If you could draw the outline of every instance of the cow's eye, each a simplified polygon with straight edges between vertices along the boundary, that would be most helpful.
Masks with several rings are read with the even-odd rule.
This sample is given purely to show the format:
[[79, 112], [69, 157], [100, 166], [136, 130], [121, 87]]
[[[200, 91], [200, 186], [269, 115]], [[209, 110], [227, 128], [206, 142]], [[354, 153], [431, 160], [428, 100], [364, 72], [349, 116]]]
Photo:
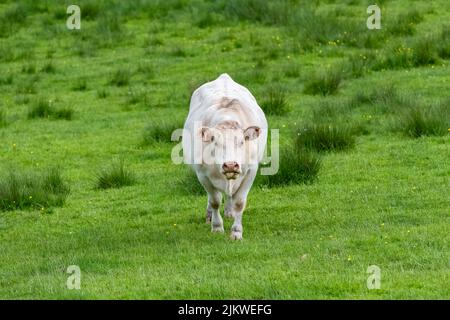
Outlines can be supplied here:
[[211, 137], [210, 141], [213, 142], [214, 142], [214, 136], [211, 136]]

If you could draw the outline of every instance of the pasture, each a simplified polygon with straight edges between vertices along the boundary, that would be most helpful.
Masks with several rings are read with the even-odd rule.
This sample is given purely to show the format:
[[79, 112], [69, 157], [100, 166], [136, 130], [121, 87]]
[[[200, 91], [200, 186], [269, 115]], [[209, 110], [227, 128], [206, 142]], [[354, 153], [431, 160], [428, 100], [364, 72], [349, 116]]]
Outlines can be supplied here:
[[[450, 182], [449, 147], [450, 109], [450, 12], [447, 1], [381, 1], [381, 30], [367, 29], [367, 0], [328, 1], [198, 0], [86, 1], [0, 1], [0, 299], [449, 299]], [[186, 166], [171, 163], [171, 131], [182, 126], [188, 111], [190, 95], [195, 88], [225, 72], [251, 91], [266, 113], [270, 128], [280, 129], [280, 171], [274, 176], [259, 176], [251, 189], [244, 215], [244, 240], [235, 242], [229, 240], [230, 220], [224, 219], [225, 234], [213, 234], [205, 221], [206, 194]], [[68, 5], [77, 4], [81, 9], [81, 30], [71, 30], [66, 27]], [[81, 289], [69, 290], [67, 268], [73, 264], [81, 269]], [[381, 273], [380, 289], [367, 288], [368, 266], [379, 266]]]

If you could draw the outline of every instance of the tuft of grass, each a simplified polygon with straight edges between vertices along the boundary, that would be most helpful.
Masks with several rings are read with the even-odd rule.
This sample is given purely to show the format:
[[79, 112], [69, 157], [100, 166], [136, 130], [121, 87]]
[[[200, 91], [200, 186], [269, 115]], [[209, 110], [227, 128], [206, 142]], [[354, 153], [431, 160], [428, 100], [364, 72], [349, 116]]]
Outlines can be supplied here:
[[347, 117], [356, 105], [355, 99], [334, 100], [334, 97], [333, 100], [321, 100], [313, 110], [313, 119], [315, 120], [324, 121], [322, 120], [332, 121], [343, 117]]
[[412, 56], [413, 58], [412, 48], [406, 47], [403, 45], [395, 46], [389, 49], [376, 60], [373, 66], [373, 70], [375, 71], [393, 69], [399, 69], [403, 68], [406, 69], [412, 67]]
[[74, 112], [74, 110], [70, 108], [62, 108], [54, 111], [52, 115], [54, 119], [72, 120]]
[[372, 70], [378, 71], [385, 69], [399, 69], [403, 68], [405, 69], [435, 64], [439, 61], [439, 57], [445, 57], [447, 48], [450, 51], [450, 46], [446, 43], [441, 41], [437, 36], [427, 36], [425, 37], [415, 38], [409, 41], [407, 45], [403, 44], [393, 46], [386, 50], [386, 52], [377, 59], [375, 59], [371, 65]]
[[262, 101], [261, 106], [264, 112], [268, 115], [286, 115], [289, 111], [289, 105], [287, 101], [286, 94], [286, 90], [279, 86], [272, 86], [267, 89], [267, 97]]
[[134, 185], [137, 181], [134, 173], [128, 169], [126, 169], [123, 161], [119, 161], [114, 163], [110, 166], [101, 170], [97, 173], [96, 180], [96, 188], [99, 189], [117, 188]]
[[281, 25], [286, 23], [289, 15], [289, 5], [288, 1], [284, 0], [273, 2], [261, 0], [228, 0], [223, 11], [228, 18], [236, 20], [258, 22], [273, 25]]
[[11, 210], [31, 208], [44, 210], [50, 207], [63, 205], [70, 191], [68, 184], [64, 180], [58, 168], [50, 168], [40, 173], [32, 172], [26, 173], [11, 169], [9, 173], [0, 180], [0, 210], [5, 211]]
[[171, 55], [175, 57], [186, 57], [187, 55], [187, 53], [185, 49], [178, 45], [170, 49], [170, 55]]
[[149, 35], [144, 42], [144, 47], [158, 47], [164, 45], [164, 41], [163, 38], [153, 35]]
[[243, 82], [248, 83], [253, 83], [262, 84], [266, 82], [267, 78], [267, 73], [265, 69], [264, 68], [264, 64], [262, 61], [258, 61], [258, 62], [255, 67], [250, 69], [245, 72], [244, 77], [244, 79], [242, 79]]
[[0, 85], [11, 85], [13, 82], [13, 75], [12, 73], [8, 73], [4, 75], [1, 75], [0, 78]]
[[96, 35], [91, 40], [91, 42], [95, 41], [101, 47], [111, 47], [124, 38], [125, 30], [123, 21], [121, 21], [120, 16], [116, 15], [106, 14], [108, 15], [103, 15], [97, 20], [96, 31]]
[[28, 113], [28, 119], [43, 118], [61, 119], [68, 120], [72, 120], [73, 115], [74, 111], [70, 108], [66, 108], [56, 109], [53, 107], [53, 103], [51, 100], [40, 98], [30, 109]]
[[298, 130], [295, 142], [297, 148], [321, 152], [326, 151], [338, 151], [348, 149], [354, 146], [355, 142], [355, 128], [352, 126], [347, 124], [339, 125], [335, 125], [324, 123], [319, 123], [317, 124], [308, 125]]
[[142, 74], [145, 75], [145, 79], [150, 79], [154, 77], [156, 73], [153, 65], [149, 63], [141, 63], [138, 65], [137, 72]]
[[450, 100], [433, 105], [417, 105], [411, 108], [404, 110], [398, 114], [392, 127], [393, 130], [403, 132], [404, 134], [413, 138], [417, 138], [423, 136], [441, 136], [446, 135], [450, 126]]
[[305, 3], [298, 3], [299, 7], [296, 11], [291, 10], [286, 23], [292, 34], [298, 35], [300, 43], [301, 43], [304, 50], [309, 50], [319, 43], [324, 44], [339, 39], [343, 40], [347, 43], [353, 42], [355, 44], [361, 42], [355, 37], [342, 38], [346, 30], [355, 30], [356, 26], [350, 23], [351, 19], [342, 19], [337, 16], [335, 12], [318, 10], [312, 5], [308, 5]]
[[19, 3], [18, 4], [14, 4], [4, 10], [0, 16], [0, 37], [9, 37], [21, 27], [25, 22], [26, 18], [29, 13], [28, 7], [23, 4]]
[[425, 38], [417, 39], [413, 46], [412, 66], [416, 67], [435, 64], [439, 60], [437, 47], [436, 46], [437, 40], [429, 37]]
[[171, 142], [171, 136], [174, 130], [183, 128], [183, 122], [179, 121], [178, 122], [164, 121], [155, 122], [150, 124], [144, 129], [143, 134], [143, 145], [149, 145], [158, 142]]
[[0, 110], [0, 128], [3, 127], [5, 127], [7, 125], [6, 114], [3, 110]]
[[443, 59], [449, 59], [450, 57], [450, 25], [447, 25], [442, 27], [441, 33], [436, 43], [437, 47], [437, 52], [439, 56]]
[[99, 99], [103, 99], [109, 96], [109, 91], [104, 88], [102, 88], [97, 90], [97, 96]]
[[388, 108], [394, 104], [398, 104], [401, 98], [397, 89], [392, 84], [388, 83], [388, 84], [375, 87], [372, 91], [368, 92], [365, 90], [359, 91], [353, 96], [353, 100], [355, 104], [366, 104], [366, 103], [380, 106], [384, 109]]
[[129, 85], [131, 77], [131, 73], [128, 69], [122, 68], [120, 68], [114, 73], [113, 74], [110, 81], [110, 84], [114, 85], [119, 87]]
[[28, 117], [29, 119], [40, 118], [48, 118], [52, 115], [54, 111], [53, 109], [51, 100], [47, 100], [42, 98], [35, 103], [29, 111], [28, 113]]
[[373, 66], [375, 60], [375, 56], [371, 52], [367, 51], [363, 53], [350, 55], [344, 65], [344, 70], [347, 75], [354, 78], [359, 78], [369, 73]]
[[130, 88], [129, 89], [126, 96], [127, 103], [133, 105], [131, 104], [136, 104], [141, 102], [145, 104], [147, 103], [148, 99], [148, 97], [146, 91], [142, 89], [138, 89]]
[[330, 70], [323, 70], [318, 72], [305, 83], [304, 92], [307, 94], [315, 95], [319, 94], [324, 96], [329, 95], [335, 94], [338, 90], [342, 80], [342, 71], [335, 69]]
[[398, 15], [392, 22], [388, 24], [387, 30], [391, 35], [398, 36], [409, 36], [414, 35], [415, 31], [415, 25], [421, 22], [423, 18], [419, 11], [417, 9], [413, 9], [405, 13]]
[[71, 50], [78, 56], [83, 58], [94, 57], [97, 53], [98, 48], [96, 43], [88, 43], [80, 42], [82, 43], [76, 42], [75, 41], [72, 47], [71, 45]]
[[223, 22], [223, 16], [217, 13], [213, 12], [212, 12], [207, 8], [202, 9], [204, 10], [199, 10], [195, 16], [194, 14], [194, 19], [193, 21], [194, 25], [202, 29], [214, 26], [219, 24]]
[[41, 72], [48, 73], [55, 73], [56, 71], [56, 69], [53, 63], [51, 62], [53, 61], [48, 61], [48, 63], [47, 61], [41, 69]]
[[373, 110], [375, 110], [382, 114], [389, 113], [393, 114], [415, 107], [417, 104], [415, 97], [399, 92], [396, 87], [391, 84], [385, 84], [387, 85], [376, 86], [371, 92], [361, 91], [356, 93], [353, 98], [353, 104], [369, 104], [373, 106]]
[[24, 81], [23, 83], [17, 84], [17, 88], [16, 92], [18, 93], [27, 94], [33, 94], [37, 93], [36, 84], [38, 82], [38, 78], [36, 77], [30, 77], [30, 78]]
[[279, 170], [275, 175], [270, 175], [266, 176], [258, 175], [255, 181], [257, 185], [265, 185], [269, 187], [274, 187], [295, 184], [311, 184], [316, 180], [321, 167], [321, 159], [318, 154], [305, 149], [294, 146], [286, 146], [280, 149]]
[[89, 20], [95, 20], [104, 9], [104, 4], [100, 2], [88, 1], [83, 3], [80, 7], [84, 19]]
[[0, 47], [0, 61], [5, 62], [7, 62], [14, 61], [16, 57], [15, 52], [11, 46], [7, 46], [6, 44], [2, 44]]
[[360, 117], [356, 120], [354, 116], [356, 108], [358, 108], [358, 104], [354, 98], [338, 99], [333, 98], [332, 100], [322, 100], [313, 108], [312, 119], [313, 123], [330, 124], [339, 123], [339, 127], [348, 128], [351, 134], [355, 136], [369, 134], [368, 121], [361, 121]]
[[300, 75], [301, 74], [299, 65], [294, 63], [287, 63], [283, 65], [282, 69], [285, 76], [289, 78], [298, 78]]
[[179, 178], [178, 177], [177, 182], [176, 184], [182, 193], [193, 195], [202, 195], [206, 194], [206, 193], [203, 187], [199, 181], [195, 172], [192, 168], [188, 168], [184, 174]]
[[[372, 49], [381, 48], [386, 41], [387, 36], [389, 35], [387, 33], [381, 30], [372, 30], [372, 32], [360, 32], [359, 35], [360, 39], [361, 37], [361, 41], [354, 42], [356, 46], [359, 46], [362, 44], [363, 48]], [[355, 33], [352, 34], [355, 35]]]
[[81, 78], [79, 79], [78, 79], [72, 88], [73, 90], [78, 91], [85, 91], [87, 88], [87, 80], [85, 78]]
[[33, 63], [29, 63], [22, 66], [22, 71], [23, 73], [32, 74], [36, 73], [36, 65]]
[[20, 94], [19, 94], [14, 97], [14, 101], [15, 103], [20, 105], [27, 104], [30, 102], [30, 99], [28, 95]]

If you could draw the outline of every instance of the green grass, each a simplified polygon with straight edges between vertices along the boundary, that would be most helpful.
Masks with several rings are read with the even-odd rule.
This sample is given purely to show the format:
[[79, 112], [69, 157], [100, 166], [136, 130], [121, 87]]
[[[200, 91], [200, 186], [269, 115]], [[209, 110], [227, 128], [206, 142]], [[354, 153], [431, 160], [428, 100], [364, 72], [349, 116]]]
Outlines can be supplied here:
[[[273, 1], [253, 0], [79, 1], [82, 12], [82, 30], [66, 30], [66, 6], [52, 1], [0, 1], [0, 112], [4, 125], [0, 125], [0, 187], [3, 206], [0, 212], [0, 299], [442, 299], [449, 299], [448, 236], [450, 228], [448, 186], [450, 171], [448, 163], [449, 135], [448, 86], [450, 82], [448, 1], [382, 1], [382, 30], [366, 30], [366, 1]], [[250, 192], [243, 218], [244, 238], [241, 243], [228, 240], [232, 221], [225, 219], [225, 234], [213, 234], [204, 222], [207, 197], [192, 171], [171, 161], [172, 148], [179, 146], [169, 136], [188, 115], [189, 97], [193, 89], [225, 72], [250, 90], [266, 111], [270, 128], [280, 129], [281, 159], [278, 175], [259, 177]], [[82, 273], [81, 290], [67, 290], [67, 266], [78, 265]], [[381, 290], [367, 290], [367, 266], [381, 267]], [[59, 164], [62, 173], [48, 177], [52, 165]], [[312, 129], [300, 138], [292, 135], [299, 128]], [[271, 88], [283, 88], [283, 93], [270, 98]], [[119, 188], [99, 188], [98, 173], [104, 186], [129, 185]], [[47, 121], [61, 117], [72, 121]], [[124, 166], [111, 159], [123, 159]]]

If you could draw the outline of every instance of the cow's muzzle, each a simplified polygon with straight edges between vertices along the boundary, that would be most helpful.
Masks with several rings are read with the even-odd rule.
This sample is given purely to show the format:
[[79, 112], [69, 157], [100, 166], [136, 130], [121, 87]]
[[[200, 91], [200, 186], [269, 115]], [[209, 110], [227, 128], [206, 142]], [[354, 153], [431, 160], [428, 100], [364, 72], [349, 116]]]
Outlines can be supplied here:
[[240, 167], [238, 163], [234, 161], [228, 161], [230, 162], [225, 162], [222, 166], [222, 172], [226, 177], [228, 179], [236, 179], [239, 175], [241, 172]]

